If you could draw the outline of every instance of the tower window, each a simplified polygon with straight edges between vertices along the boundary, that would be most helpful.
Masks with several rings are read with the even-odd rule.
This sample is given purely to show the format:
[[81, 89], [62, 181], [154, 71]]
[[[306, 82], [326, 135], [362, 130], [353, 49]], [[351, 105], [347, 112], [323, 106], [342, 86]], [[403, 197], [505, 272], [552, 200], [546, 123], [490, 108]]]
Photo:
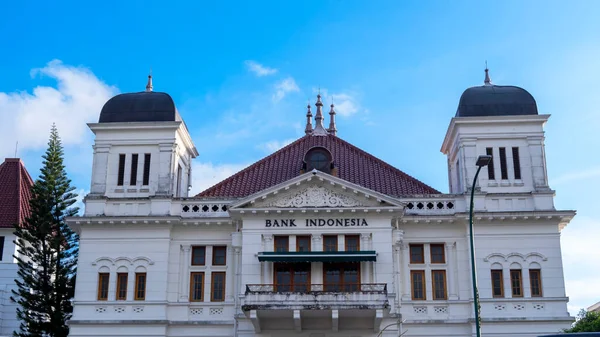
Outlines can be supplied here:
[[124, 180], [125, 160], [125, 154], [119, 154], [118, 176], [117, 186], [123, 186]]
[[503, 180], [507, 180], [508, 178], [507, 168], [506, 155], [506, 150], [504, 147], [500, 147], [502, 148], [499, 148], [500, 159], [501, 171], [501, 179]]
[[143, 185], [149, 185], [150, 164], [151, 160], [151, 154], [145, 154], [144, 157], [143, 179]]
[[178, 197], [180, 196], [181, 178], [182, 173], [182, 169], [180, 165], [178, 163], [177, 173], [176, 184], [176, 192], [175, 196]]
[[330, 153], [327, 149], [323, 148], [313, 148], [307, 152], [304, 161], [304, 165], [307, 172], [315, 169], [327, 173], [331, 173], [332, 163], [332, 157]]
[[491, 180], [495, 180], [494, 164], [493, 157], [493, 148], [486, 148], [486, 155], [492, 156], [492, 160], [489, 163], [487, 167], [488, 171], [488, 179]]
[[514, 178], [520, 180], [521, 178], [520, 163], [519, 152], [519, 148], [517, 147], [513, 147], [512, 150], [513, 160], [514, 174]]
[[130, 184], [131, 186], [135, 186], [137, 182], [137, 174], [138, 158], [138, 154], [132, 154], [132, 159], [130, 177]]

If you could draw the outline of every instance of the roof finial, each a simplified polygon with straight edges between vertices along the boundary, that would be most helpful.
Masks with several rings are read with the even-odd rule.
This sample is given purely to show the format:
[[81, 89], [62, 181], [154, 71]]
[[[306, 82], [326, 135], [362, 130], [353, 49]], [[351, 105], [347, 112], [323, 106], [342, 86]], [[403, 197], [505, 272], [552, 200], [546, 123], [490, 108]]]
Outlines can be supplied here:
[[329, 113], [330, 117], [330, 122], [329, 127], [327, 131], [331, 134], [335, 136], [337, 132], [335, 121], [335, 117], [336, 113], [334, 109], [333, 96], [332, 99], [332, 104], [331, 102], [330, 108], [331, 108]]
[[307, 115], [306, 113], [307, 123], [305, 129], [305, 134], [309, 134], [312, 133], [313, 130], [312, 125], [312, 117], [310, 101], [309, 99], [307, 106]]
[[152, 78], [152, 69], [150, 69], [150, 72], [148, 76], [148, 81], [146, 87], [146, 92], [151, 92], [153, 91]]
[[485, 62], [486, 65], [485, 70], [485, 74], [484, 85], [488, 86], [492, 85], [491, 82], [491, 80], [489, 76], [489, 70], [487, 64], [487, 59]]
[[320, 92], [317, 96], [317, 101], [315, 104], [317, 108], [316, 114], [315, 117], [315, 121], [316, 121], [314, 130], [311, 135], [321, 136], [328, 135], [327, 131], [323, 125], [323, 117], [322, 110], [323, 104], [321, 100], [321, 97]]

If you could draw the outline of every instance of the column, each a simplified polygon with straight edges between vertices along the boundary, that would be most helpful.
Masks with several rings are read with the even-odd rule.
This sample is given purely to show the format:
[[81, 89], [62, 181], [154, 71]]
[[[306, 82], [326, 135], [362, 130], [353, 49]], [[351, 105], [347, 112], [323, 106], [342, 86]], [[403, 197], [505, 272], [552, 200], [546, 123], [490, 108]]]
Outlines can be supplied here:
[[[323, 262], [315, 262], [311, 264], [311, 282], [313, 290], [319, 290], [321, 289], [314, 285], [320, 285], [324, 283], [323, 268]], [[311, 251], [323, 251], [322, 238], [322, 234], [312, 234]]]
[[457, 300], [458, 298], [457, 290], [456, 285], [456, 273], [458, 269], [457, 263], [456, 248], [456, 242], [454, 242], [445, 244], [446, 251], [446, 255], [448, 260], [448, 278], [449, 300]]
[[400, 310], [400, 305], [402, 294], [402, 275], [403, 277], [402, 268], [402, 264], [401, 257], [404, 232], [403, 230], [398, 230], [398, 229], [393, 231], [393, 260], [394, 284], [395, 282], [394, 289], [396, 300], [397, 312], [401, 311]]
[[402, 274], [401, 272], [402, 294], [402, 300], [411, 300], [410, 287], [410, 273], [408, 265], [408, 261], [409, 247], [407, 243], [403, 242], [401, 244], [401, 252], [400, 257]]
[[527, 137], [528, 145], [528, 149], [529, 155], [531, 162], [531, 166], [533, 181], [533, 186], [536, 190], [540, 189], [544, 190], [548, 188], [545, 160], [543, 137]]
[[172, 180], [172, 171], [171, 169], [172, 165], [173, 153], [175, 150], [175, 144], [171, 143], [166, 144], [159, 144], [159, 153], [158, 164], [154, 165], [154, 169], [157, 169], [158, 177], [158, 184], [156, 194], [159, 195], [167, 196], [171, 194]]
[[[269, 276], [271, 268], [270, 268], [272, 264], [271, 262], [263, 262], [261, 263], [262, 273], [262, 279], [261, 283], [264, 284], [268, 284], [271, 278]], [[264, 234], [262, 235], [263, 239], [263, 247], [264, 251], [274, 251], [273, 240], [273, 235], [271, 234]]]
[[[362, 264], [364, 268], [361, 273], [364, 283], [373, 283], [374, 276], [372, 271], [372, 267], [375, 262], [364, 262]], [[371, 234], [369, 233], [361, 233], [360, 236], [361, 241], [360, 244], [360, 250], [371, 250], [370, 240]]]
[[[92, 174], [92, 182], [90, 190], [90, 194], [104, 195], [106, 192], [106, 188], [108, 176], [108, 161], [109, 157], [110, 145], [94, 145], [93, 163]], [[115, 184], [116, 186], [116, 179]]]
[[179, 297], [180, 301], [185, 301], [183, 302], [189, 301], [189, 269], [191, 258], [191, 245], [181, 245], [180, 254], [181, 257], [180, 262], [180, 286]]

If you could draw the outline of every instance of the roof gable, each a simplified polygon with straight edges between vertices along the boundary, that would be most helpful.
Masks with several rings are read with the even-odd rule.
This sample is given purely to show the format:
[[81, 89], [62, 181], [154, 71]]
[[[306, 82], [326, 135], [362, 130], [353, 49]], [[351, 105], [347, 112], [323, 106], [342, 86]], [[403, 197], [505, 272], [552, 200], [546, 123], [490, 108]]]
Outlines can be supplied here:
[[31, 197], [31, 188], [33, 185], [33, 181], [20, 159], [16, 158], [7, 158], [4, 163], [0, 164], [0, 228], [9, 228], [13, 227], [15, 223], [22, 223], [29, 214], [30, 210], [29, 201]]
[[323, 147], [329, 150], [332, 155], [338, 178], [363, 187], [393, 197], [416, 194], [439, 194], [440, 192], [381, 160], [334, 135], [318, 136], [307, 135], [253, 164], [215, 185], [196, 195], [196, 198], [212, 197], [225, 198], [243, 198], [294, 178], [300, 175], [304, 157], [307, 151], [314, 147]]

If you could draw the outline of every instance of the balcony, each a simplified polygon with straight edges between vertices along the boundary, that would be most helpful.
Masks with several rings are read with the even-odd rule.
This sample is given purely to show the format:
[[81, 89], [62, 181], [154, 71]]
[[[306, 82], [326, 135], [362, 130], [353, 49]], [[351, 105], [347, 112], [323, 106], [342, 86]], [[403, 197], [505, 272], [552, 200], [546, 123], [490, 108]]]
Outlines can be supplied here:
[[245, 299], [242, 303], [242, 309], [253, 324], [257, 333], [263, 330], [278, 330], [293, 326], [298, 331], [305, 327], [337, 330], [341, 319], [343, 327], [351, 327], [357, 322], [362, 322], [360, 326], [370, 326], [377, 330], [383, 315], [383, 310], [389, 307], [387, 292], [387, 284], [375, 283], [361, 284], [315, 284], [305, 285], [265, 284], [250, 284], [246, 285]]

